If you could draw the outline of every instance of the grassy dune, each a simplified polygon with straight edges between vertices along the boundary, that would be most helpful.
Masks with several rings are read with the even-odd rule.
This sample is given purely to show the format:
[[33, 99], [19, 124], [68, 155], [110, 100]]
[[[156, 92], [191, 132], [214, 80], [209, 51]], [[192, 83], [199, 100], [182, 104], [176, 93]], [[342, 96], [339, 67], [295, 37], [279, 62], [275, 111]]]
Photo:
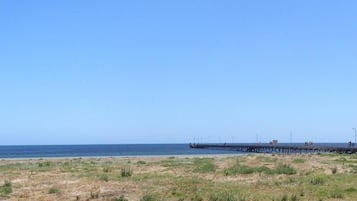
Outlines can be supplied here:
[[66, 159], [6, 160], [0, 160], [0, 200], [111, 200], [115, 201], [134, 200], [151, 201], [160, 200], [225, 201], [285, 201], [308, 200], [315, 201], [340, 200], [353, 201], [357, 200], [357, 157], [352, 155], [267, 155], [260, 154], [231, 157], [223, 156], [195, 158], [191, 157], [131, 158]]

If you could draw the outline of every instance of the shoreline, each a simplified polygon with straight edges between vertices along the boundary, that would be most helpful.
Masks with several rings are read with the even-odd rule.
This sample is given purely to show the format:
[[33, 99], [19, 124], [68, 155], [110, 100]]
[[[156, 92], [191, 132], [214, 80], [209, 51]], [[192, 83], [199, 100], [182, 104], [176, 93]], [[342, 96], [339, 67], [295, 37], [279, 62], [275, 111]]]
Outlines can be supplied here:
[[221, 154], [223, 153], [215, 154], [183, 154], [163, 155], [165, 154], [159, 155], [133, 155], [113, 156], [68, 156], [50, 157], [32, 157], [12, 158], [0, 158], [0, 161], [21, 161], [42, 160], [55, 160], [74, 159], [106, 159], [111, 158], [115, 159], [132, 158], [159, 158], [157, 159], [164, 158], [174, 157], [177, 158], [194, 158], [199, 157], [197, 158], [207, 157], [222, 158], [232, 156], [242, 156], [252, 154], [256, 154], [254, 153], [244, 153], [236, 152], [238, 153], [233, 153]]

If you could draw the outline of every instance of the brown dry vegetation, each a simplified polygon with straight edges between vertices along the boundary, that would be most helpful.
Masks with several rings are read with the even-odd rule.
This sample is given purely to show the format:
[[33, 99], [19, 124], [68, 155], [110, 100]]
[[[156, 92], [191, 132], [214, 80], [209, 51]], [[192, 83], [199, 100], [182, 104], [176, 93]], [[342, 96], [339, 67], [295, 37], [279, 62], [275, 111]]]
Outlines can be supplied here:
[[195, 201], [204, 200], [210, 201], [217, 200], [264, 200], [268, 201], [321, 200], [342, 200], [353, 201], [357, 200], [357, 158], [353, 155], [270, 155], [259, 154], [239, 156], [191, 157], [104, 158], [45, 159], [19, 160], [0, 160], [0, 183], [0, 200], [87, 200], [191, 200]]

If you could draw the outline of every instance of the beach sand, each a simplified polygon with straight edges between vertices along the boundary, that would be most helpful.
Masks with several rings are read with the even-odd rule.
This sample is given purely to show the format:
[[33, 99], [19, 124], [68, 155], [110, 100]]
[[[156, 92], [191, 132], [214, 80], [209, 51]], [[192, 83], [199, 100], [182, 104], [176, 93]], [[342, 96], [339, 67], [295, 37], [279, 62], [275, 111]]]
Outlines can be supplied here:
[[357, 200], [357, 157], [353, 155], [288, 155], [251, 154], [237, 156], [233, 155], [177, 156], [124, 157], [116, 158], [111, 157], [95, 158], [61, 158], [0, 160], [0, 166], [1, 200], [47, 200], [161, 200], [284, 200], [285, 196], [289, 200]]

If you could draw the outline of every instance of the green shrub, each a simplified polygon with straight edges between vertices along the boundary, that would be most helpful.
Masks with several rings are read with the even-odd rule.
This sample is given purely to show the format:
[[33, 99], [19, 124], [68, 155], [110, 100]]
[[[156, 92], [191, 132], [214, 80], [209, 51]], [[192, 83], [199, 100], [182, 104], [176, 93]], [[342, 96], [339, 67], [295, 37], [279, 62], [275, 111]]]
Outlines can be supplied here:
[[122, 167], [121, 170], [121, 177], [128, 177], [132, 176], [133, 171], [132, 170], [130, 167]]
[[108, 167], [104, 167], [103, 170], [104, 173], [107, 173], [111, 171], [112, 170]]
[[298, 199], [296, 195], [291, 195], [290, 201], [298, 201]]
[[144, 194], [140, 200], [141, 201], [158, 201], [159, 200], [156, 195], [149, 194], [145, 194], [145, 196]]
[[352, 187], [348, 188], [344, 191], [347, 192], [351, 192], [349, 193], [353, 192], [356, 192], [357, 191], [356, 188]]
[[255, 169], [255, 170], [260, 173], [271, 174], [272, 174], [272, 170], [269, 168], [265, 166], [261, 166]]
[[306, 160], [301, 158], [297, 158], [292, 161], [294, 163], [304, 163], [305, 161]]
[[285, 194], [284, 194], [281, 199], [281, 201], [288, 201], [288, 196]]
[[146, 161], [139, 160], [137, 163], [139, 165], [145, 165], [146, 163]]
[[288, 165], [282, 164], [284, 165], [280, 165], [274, 169], [271, 169], [265, 166], [256, 167], [252, 167], [241, 165], [240, 165], [238, 161], [236, 164], [229, 168], [226, 168], [224, 171], [224, 175], [228, 176], [232, 175], [243, 174], [250, 174], [258, 172], [258, 173], [273, 174], [287, 174], [289, 175], [296, 174], [296, 169]]
[[54, 194], [59, 192], [59, 189], [53, 187], [49, 189], [48, 192], [50, 194]]
[[209, 201], [234, 201], [238, 200], [230, 193], [226, 192], [225, 193], [221, 193], [213, 195], [212, 194], [209, 198]]
[[108, 175], [104, 174], [103, 174], [101, 175], [100, 175], [99, 179], [103, 181], [108, 182], [109, 178], [108, 180]]
[[227, 167], [224, 171], [224, 174], [227, 176], [241, 174], [251, 174], [255, 172], [255, 168], [241, 165], [240, 164], [238, 160], [237, 161], [232, 167], [228, 168]]
[[242, 166], [238, 169], [238, 173], [241, 174], [251, 174], [255, 172], [255, 168], [250, 167], [246, 166]]
[[195, 158], [194, 160], [194, 164], [195, 168], [194, 171], [197, 172], [204, 173], [215, 172], [216, 168], [212, 161], [213, 161], [213, 159], [207, 158]]
[[91, 191], [90, 194], [91, 199], [94, 199], [99, 198], [99, 194], [100, 193]]
[[302, 197], [305, 195], [304, 190], [301, 190], [300, 195]]
[[219, 201], [219, 196], [217, 195], [210, 195], [209, 200], [207, 201]]
[[45, 161], [43, 162], [39, 162], [38, 165], [40, 167], [50, 167], [51, 163], [50, 161]]
[[332, 174], [336, 174], [337, 172], [337, 167], [335, 167], [331, 168], [331, 170]]
[[343, 196], [342, 192], [335, 190], [337, 191], [331, 192], [330, 197], [333, 198], [340, 198], [340, 199], [344, 198], [344, 194]]
[[203, 198], [197, 194], [195, 194], [195, 196], [191, 198], [191, 201], [203, 201]]
[[335, 161], [339, 162], [343, 164], [344, 164], [348, 161], [345, 157], [341, 157], [335, 160]]
[[321, 176], [313, 176], [315, 177], [311, 178], [310, 183], [313, 185], [323, 185], [325, 182], [325, 178]]
[[2, 196], [6, 196], [11, 193], [12, 193], [12, 185], [11, 181], [7, 180], [5, 180], [4, 183], [0, 188], [0, 193]]
[[224, 168], [224, 172], [223, 170], [225, 176], [228, 176], [235, 175], [233, 171], [229, 168], [225, 169]]
[[280, 165], [273, 171], [277, 174], [285, 174], [289, 175], [296, 174], [296, 170], [292, 167], [290, 167], [290, 166], [286, 164], [281, 164], [283, 165]]
[[119, 196], [116, 200], [117, 201], [129, 201], [123, 196], [125, 195], [123, 195]]

